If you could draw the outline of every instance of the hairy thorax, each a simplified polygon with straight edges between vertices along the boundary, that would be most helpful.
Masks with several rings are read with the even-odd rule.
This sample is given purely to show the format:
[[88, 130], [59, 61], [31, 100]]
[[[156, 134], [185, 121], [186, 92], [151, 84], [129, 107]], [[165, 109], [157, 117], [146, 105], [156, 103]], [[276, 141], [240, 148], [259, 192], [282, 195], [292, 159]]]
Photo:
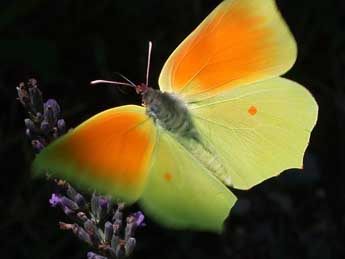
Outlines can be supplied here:
[[194, 125], [186, 104], [176, 96], [172, 94], [168, 93], [163, 93], [160, 91], [149, 88], [143, 95], [143, 101], [146, 107], [147, 113], [154, 121], [156, 124], [179, 137], [190, 139], [199, 140], [199, 135]]
[[148, 116], [154, 120], [155, 124], [170, 132], [181, 145], [197, 160], [215, 175], [219, 179], [227, 185], [231, 185], [231, 180], [228, 173], [226, 171], [217, 155], [201, 136], [195, 126], [191, 115], [186, 104], [175, 95], [148, 88], [143, 94], [142, 99], [147, 111]]

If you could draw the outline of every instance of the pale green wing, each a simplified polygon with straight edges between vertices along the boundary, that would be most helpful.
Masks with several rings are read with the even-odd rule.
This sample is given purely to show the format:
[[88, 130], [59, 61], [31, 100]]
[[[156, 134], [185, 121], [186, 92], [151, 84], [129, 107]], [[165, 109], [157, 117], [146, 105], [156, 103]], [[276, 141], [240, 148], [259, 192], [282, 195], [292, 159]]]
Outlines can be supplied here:
[[154, 163], [151, 170], [149, 179], [143, 194], [139, 202], [147, 214], [148, 214], [158, 222], [166, 226], [178, 229], [189, 229], [219, 232], [222, 230], [223, 224], [236, 200], [236, 197], [230, 192], [228, 188], [217, 179], [197, 161], [167, 132], [161, 130], [155, 153]]
[[302, 168], [304, 152], [309, 142], [310, 134], [317, 120], [318, 106], [311, 94], [303, 87], [295, 82], [282, 78], [276, 78], [235, 88], [225, 93], [190, 106], [193, 117], [203, 139], [217, 155], [218, 159], [225, 167], [227, 176], [231, 177], [231, 185], [240, 189], [247, 189], [261, 182], [266, 179], [277, 175], [287, 168]]

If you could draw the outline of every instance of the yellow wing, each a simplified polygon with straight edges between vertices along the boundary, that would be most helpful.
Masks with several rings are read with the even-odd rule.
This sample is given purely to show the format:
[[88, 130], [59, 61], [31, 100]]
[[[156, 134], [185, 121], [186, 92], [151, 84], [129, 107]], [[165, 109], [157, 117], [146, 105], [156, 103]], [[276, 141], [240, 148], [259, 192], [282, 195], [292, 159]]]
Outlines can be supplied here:
[[87, 188], [91, 187], [130, 202], [137, 200], [141, 194], [146, 183], [151, 163], [152, 153], [156, 140], [156, 130], [151, 119], [148, 118], [143, 107], [129, 105], [107, 110], [94, 116], [48, 146], [36, 157], [33, 167], [36, 172], [41, 172], [47, 169], [53, 173], [62, 175], [65, 179], [82, 184]]
[[308, 144], [311, 132], [317, 120], [318, 106], [311, 94], [302, 86], [292, 81], [280, 77], [236, 88], [221, 95], [203, 101], [191, 106], [191, 112], [197, 127], [201, 134], [203, 140], [209, 145], [226, 169], [226, 176], [230, 176], [233, 187], [241, 189], [247, 189], [270, 177], [277, 175], [284, 170], [290, 168], [303, 168], [303, 155]]
[[227, 90], [245, 84], [277, 76], [282, 74], [289, 70], [295, 61], [297, 49], [294, 39], [278, 11], [274, 0], [225, 0], [185, 39], [169, 58], [163, 68], [159, 80], [161, 91], [176, 92], [184, 97], [187, 102], [193, 102], [214, 96]]
[[162, 224], [166, 226], [178, 229], [190, 229], [218, 232], [222, 231], [224, 220], [228, 217], [229, 213], [235, 202], [236, 198], [225, 185], [224, 185], [217, 179], [205, 168], [181, 145], [177, 142], [175, 138], [165, 131], [160, 131], [154, 158], [153, 165], [147, 185], [139, 202], [143, 207], [145, 212]]

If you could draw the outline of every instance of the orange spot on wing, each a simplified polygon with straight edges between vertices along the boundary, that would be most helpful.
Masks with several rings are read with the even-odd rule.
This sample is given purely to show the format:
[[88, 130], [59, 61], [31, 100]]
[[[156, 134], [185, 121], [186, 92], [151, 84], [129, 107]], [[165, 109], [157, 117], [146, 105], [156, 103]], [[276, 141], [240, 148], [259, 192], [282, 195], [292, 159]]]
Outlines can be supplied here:
[[164, 179], [167, 181], [171, 181], [173, 177], [170, 173], [165, 173], [164, 175]]
[[255, 106], [251, 106], [248, 110], [248, 113], [251, 115], [255, 115], [257, 112], [257, 108]]

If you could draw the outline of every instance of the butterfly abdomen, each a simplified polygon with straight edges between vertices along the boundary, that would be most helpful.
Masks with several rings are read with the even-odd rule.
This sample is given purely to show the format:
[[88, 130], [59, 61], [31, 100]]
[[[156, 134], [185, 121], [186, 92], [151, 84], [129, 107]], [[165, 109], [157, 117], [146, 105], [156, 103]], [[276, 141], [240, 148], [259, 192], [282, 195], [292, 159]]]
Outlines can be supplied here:
[[175, 135], [177, 141], [185, 147], [192, 155], [197, 160], [220, 180], [230, 186], [231, 181], [224, 167], [217, 156], [202, 140], [194, 124], [191, 116], [185, 103], [173, 94], [167, 93], [163, 93], [157, 90], [149, 89], [143, 96], [143, 100], [147, 110], [147, 114], [155, 121], [155, 124], [172, 133]]
[[205, 143], [200, 140], [197, 141], [192, 139], [188, 139], [190, 140], [181, 140], [180, 142], [195, 158], [215, 176], [221, 181], [225, 184], [229, 186], [232, 185], [231, 177], [230, 177], [225, 168], [221, 162], [216, 152], [211, 151], [211, 150], [206, 143]]

